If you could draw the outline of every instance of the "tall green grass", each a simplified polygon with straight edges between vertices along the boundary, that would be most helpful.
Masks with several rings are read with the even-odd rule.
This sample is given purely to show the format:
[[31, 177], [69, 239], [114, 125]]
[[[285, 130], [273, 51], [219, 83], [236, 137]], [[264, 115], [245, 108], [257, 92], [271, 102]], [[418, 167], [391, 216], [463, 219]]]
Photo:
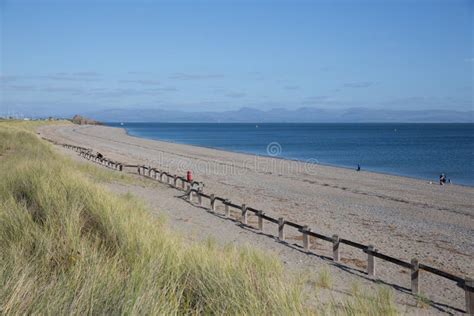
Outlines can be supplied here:
[[85, 171], [77, 168], [77, 164], [55, 153], [51, 145], [39, 140], [34, 134], [0, 122], [0, 314], [281, 314], [304, 314], [312, 312], [304, 308], [300, 284], [286, 280], [280, 263], [273, 257], [248, 248], [218, 247], [212, 243], [190, 244], [174, 234], [160, 219], [150, 215], [142, 204], [130, 195], [120, 196], [112, 194], [92, 181]]

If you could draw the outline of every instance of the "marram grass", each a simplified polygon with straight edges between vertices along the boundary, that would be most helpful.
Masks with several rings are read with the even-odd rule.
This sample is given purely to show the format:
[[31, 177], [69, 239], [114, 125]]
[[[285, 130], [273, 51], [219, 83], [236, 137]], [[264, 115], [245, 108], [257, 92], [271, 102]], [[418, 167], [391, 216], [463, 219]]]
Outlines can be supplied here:
[[306, 314], [310, 312], [304, 308], [299, 284], [284, 279], [280, 263], [273, 257], [249, 248], [219, 247], [210, 242], [190, 245], [170, 232], [163, 221], [149, 214], [142, 204], [129, 195], [119, 196], [112, 194], [91, 181], [73, 162], [56, 154], [50, 145], [40, 140], [32, 133], [10, 128], [5, 124], [0, 126], [0, 314], [281, 314]]

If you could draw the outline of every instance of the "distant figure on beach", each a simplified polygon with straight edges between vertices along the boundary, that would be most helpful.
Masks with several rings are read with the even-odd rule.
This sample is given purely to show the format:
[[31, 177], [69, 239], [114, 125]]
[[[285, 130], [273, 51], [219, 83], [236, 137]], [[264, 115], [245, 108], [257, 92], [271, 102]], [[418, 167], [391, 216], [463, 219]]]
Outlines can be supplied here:
[[98, 152], [97, 154], [97, 158], [102, 159], [103, 159], [103, 155], [102, 154]]
[[445, 174], [443, 173], [442, 172], [439, 178], [439, 181], [440, 185], [444, 185], [445, 184], [447, 180]]
[[361, 169], [360, 164], [358, 164], [357, 167], [357, 171], [360, 171]]

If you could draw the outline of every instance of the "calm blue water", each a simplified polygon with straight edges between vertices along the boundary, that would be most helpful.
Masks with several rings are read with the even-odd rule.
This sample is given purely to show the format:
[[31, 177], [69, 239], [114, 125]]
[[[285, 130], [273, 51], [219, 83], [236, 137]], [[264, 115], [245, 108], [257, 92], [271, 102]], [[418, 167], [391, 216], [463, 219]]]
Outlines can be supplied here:
[[[444, 172], [454, 183], [474, 186], [474, 124], [302, 124], [257, 124], [225, 124], [191, 123], [126, 123], [122, 126], [117, 123], [110, 123], [111, 126], [123, 127], [133, 136], [201, 146], [217, 148], [225, 150], [263, 155], [277, 153], [278, 157], [301, 160], [316, 159], [319, 163], [354, 168], [359, 162], [362, 169], [437, 181], [440, 173]], [[272, 152], [267, 152], [268, 145], [274, 142], [279, 143], [272, 146]]]

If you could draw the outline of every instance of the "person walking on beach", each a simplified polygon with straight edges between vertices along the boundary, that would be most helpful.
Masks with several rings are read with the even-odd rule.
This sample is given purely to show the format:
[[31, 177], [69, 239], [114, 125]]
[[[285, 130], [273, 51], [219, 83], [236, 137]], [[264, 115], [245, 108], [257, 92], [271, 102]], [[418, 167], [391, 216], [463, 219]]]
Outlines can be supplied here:
[[444, 185], [446, 182], [446, 177], [444, 173], [441, 173], [440, 177], [439, 178], [440, 185]]
[[360, 171], [361, 169], [360, 164], [358, 164], [357, 167], [357, 171]]

